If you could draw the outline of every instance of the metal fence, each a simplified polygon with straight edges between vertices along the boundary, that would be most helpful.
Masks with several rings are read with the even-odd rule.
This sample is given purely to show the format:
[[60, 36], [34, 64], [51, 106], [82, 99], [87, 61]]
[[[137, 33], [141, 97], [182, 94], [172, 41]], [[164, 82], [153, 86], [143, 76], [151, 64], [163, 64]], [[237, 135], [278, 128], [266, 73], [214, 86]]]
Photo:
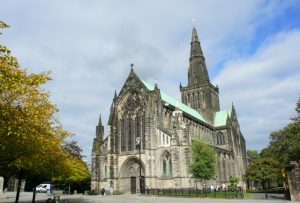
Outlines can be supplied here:
[[212, 191], [209, 189], [204, 189], [200, 190], [196, 188], [165, 188], [161, 189], [157, 188], [153, 188], [151, 189], [145, 189], [145, 194], [148, 195], [170, 196], [192, 197], [202, 197], [221, 198], [229, 198], [227, 199], [236, 198], [244, 198], [244, 195], [243, 190], [235, 191], [228, 190], [220, 191]]

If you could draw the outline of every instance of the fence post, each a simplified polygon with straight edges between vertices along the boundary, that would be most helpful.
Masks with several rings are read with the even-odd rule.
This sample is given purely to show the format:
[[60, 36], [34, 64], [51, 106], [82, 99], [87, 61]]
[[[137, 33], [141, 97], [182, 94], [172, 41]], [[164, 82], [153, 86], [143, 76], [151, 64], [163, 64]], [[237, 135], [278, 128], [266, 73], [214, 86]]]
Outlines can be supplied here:
[[183, 187], [182, 190], [182, 196], [184, 196], [183, 193]]
[[164, 194], [164, 187], [163, 189], [163, 196]]
[[189, 189], [189, 198], [191, 196], [190, 187]]

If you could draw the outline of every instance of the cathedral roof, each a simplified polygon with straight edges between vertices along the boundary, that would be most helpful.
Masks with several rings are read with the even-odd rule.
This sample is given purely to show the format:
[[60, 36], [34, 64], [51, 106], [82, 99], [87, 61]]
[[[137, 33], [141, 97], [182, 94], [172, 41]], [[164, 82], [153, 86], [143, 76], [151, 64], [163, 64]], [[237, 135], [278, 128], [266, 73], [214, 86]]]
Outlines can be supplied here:
[[214, 127], [216, 127], [225, 126], [227, 121], [227, 119], [231, 114], [231, 110], [223, 110], [225, 111], [220, 111], [215, 113], [214, 123]]
[[[177, 107], [184, 112], [189, 115], [193, 117], [206, 123], [207, 123], [203, 117], [201, 116], [199, 112], [186, 105], [170, 96], [167, 94], [161, 91], [160, 90], [160, 95], [162, 100], [171, 105], [175, 107]], [[142, 80], [141, 80], [145, 86], [146, 86], [148, 90], [153, 91], [155, 87], [146, 82]]]

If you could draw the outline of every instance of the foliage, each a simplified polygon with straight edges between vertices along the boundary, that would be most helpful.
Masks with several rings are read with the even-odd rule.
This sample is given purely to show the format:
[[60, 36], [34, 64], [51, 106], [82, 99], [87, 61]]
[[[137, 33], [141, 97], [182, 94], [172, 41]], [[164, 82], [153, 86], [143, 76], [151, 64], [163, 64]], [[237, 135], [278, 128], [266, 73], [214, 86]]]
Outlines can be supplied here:
[[71, 155], [79, 158], [80, 159], [84, 158], [83, 157], [82, 153], [82, 149], [78, 146], [78, 142], [73, 140], [74, 141], [66, 141], [64, 146], [66, 151]]
[[189, 166], [190, 171], [195, 178], [199, 178], [202, 180], [208, 180], [212, 178], [215, 174], [216, 154], [213, 148], [207, 144], [201, 141], [193, 141], [191, 146], [192, 152], [192, 161]]
[[249, 180], [253, 180], [261, 182], [267, 182], [271, 180], [276, 180], [280, 179], [281, 172], [278, 161], [275, 160], [271, 158], [265, 157], [261, 158], [260, 158], [254, 161], [254, 163], [252, 164], [247, 168], [245, 177]]
[[230, 187], [232, 191], [236, 191], [237, 189], [237, 185], [239, 181], [239, 178], [230, 178], [229, 183], [230, 181]]
[[257, 150], [255, 150], [247, 149], [247, 156], [252, 159], [255, 159], [259, 157], [259, 154]]
[[70, 155], [65, 163], [69, 169], [70, 171], [67, 173], [62, 173], [58, 176], [53, 177], [51, 181], [55, 183], [56, 187], [62, 188], [66, 188], [66, 187], [71, 185], [75, 186], [73, 188], [80, 189], [81, 186], [87, 187], [87, 182], [90, 183], [90, 173], [88, 168], [85, 162], [78, 158], [78, 157]]
[[[22, 172], [26, 177], [43, 175], [49, 177], [62, 171], [68, 171], [64, 163], [67, 157], [63, 145], [63, 139], [70, 134], [63, 129], [59, 122], [53, 117], [57, 110], [56, 106], [50, 102], [49, 93], [42, 89], [42, 85], [51, 79], [48, 73], [29, 74], [26, 70], [21, 69], [16, 58], [11, 55], [9, 50], [5, 46], [0, 46], [0, 86], [1, 84], [0, 94], [0, 175], [6, 176]], [[0, 21], [0, 27], [7, 27], [7, 25]]]
[[272, 133], [270, 137], [270, 140], [269, 151], [268, 155], [275, 158], [280, 162], [281, 168], [285, 168], [285, 167], [290, 161], [299, 160], [300, 160], [300, 105], [300, 96], [299, 98], [296, 106], [296, 110], [297, 114], [294, 118], [292, 118], [290, 123], [286, 126], [284, 128]]

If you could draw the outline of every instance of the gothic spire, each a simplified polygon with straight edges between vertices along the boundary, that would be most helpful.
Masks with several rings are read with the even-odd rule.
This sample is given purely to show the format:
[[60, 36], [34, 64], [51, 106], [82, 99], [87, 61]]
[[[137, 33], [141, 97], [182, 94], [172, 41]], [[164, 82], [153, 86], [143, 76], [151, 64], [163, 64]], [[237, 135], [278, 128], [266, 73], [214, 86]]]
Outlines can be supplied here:
[[114, 99], [118, 98], [117, 97], [117, 91], [115, 89]]
[[190, 61], [188, 73], [188, 86], [206, 85], [206, 84], [210, 83], [208, 73], [205, 62], [205, 60], [198, 37], [197, 32], [195, 27], [193, 27], [192, 34], [191, 48], [190, 57], [189, 61]]
[[195, 27], [193, 27], [192, 34], [191, 49], [190, 58], [197, 56], [202, 56], [203, 58], [203, 54], [202, 51], [198, 37], [197, 32]]
[[101, 126], [102, 126], [102, 124], [101, 113], [100, 115], [98, 125]]

